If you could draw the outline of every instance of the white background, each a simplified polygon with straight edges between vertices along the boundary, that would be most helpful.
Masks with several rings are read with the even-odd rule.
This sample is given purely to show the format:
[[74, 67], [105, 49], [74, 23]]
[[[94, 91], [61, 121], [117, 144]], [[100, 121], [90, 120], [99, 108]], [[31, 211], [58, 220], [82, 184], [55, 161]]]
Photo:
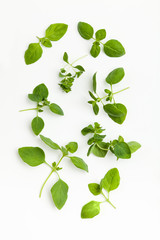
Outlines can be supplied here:
[[[160, 209], [160, 189], [159, 116], [160, 66], [159, 62], [160, 50], [160, 17], [159, 12], [160, 4], [158, 0], [136, 0], [132, 1], [122, 0], [93, 0], [86, 1], [61, 0], [55, 1], [30, 0], [24, 1], [20, 0], [6, 1], [1, 2], [0, 11], [1, 33], [0, 58], [1, 104], [0, 133], [1, 137], [0, 178], [0, 238], [4, 240], [14, 239], [18, 240], [53, 239], [116, 239], [131, 240], [152, 239], [156, 240], [160, 239], [159, 229]], [[70, 141], [76, 141], [80, 144], [76, 155], [83, 158], [89, 166], [88, 174], [72, 166], [68, 159], [64, 159], [61, 165], [63, 169], [60, 173], [63, 180], [69, 184], [69, 193], [67, 202], [61, 211], [56, 209], [51, 198], [50, 189], [57, 179], [56, 174], [51, 177], [45, 187], [41, 199], [38, 198], [40, 187], [50, 171], [48, 167], [43, 165], [33, 168], [23, 163], [17, 153], [18, 148], [24, 146], [40, 146], [45, 152], [47, 161], [51, 163], [58, 160], [60, 153], [53, 151], [43, 144], [31, 131], [30, 123], [36, 112], [27, 112], [19, 113], [20, 109], [34, 107], [34, 103], [27, 99], [27, 94], [32, 92], [33, 88], [40, 83], [45, 83], [50, 91], [49, 100], [55, 102], [61, 106], [65, 113], [64, 117], [54, 115], [47, 110], [41, 115], [45, 122], [45, 127], [42, 134], [63, 146]], [[73, 90], [68, 94], [62, 92], [58, 85], [59, 80], [58, 73], [59, 69], [64, 65], [62, 58], [64, 51], [68, 52], [71, 61], [89, 52], [92, 41], [87, 41], [81, 38], [76, 29], [78, 21], [85, 21], [91, 24], [95, 30], [105, 28], [107, 32], [107, 39], [115, 38], [122, 42], [126, 50], [126, 55], [120, 58], [109, 58], [103, 52], [95, 59], [89, 56], [77, 63], [85, 67], [86, 73], [74, 83]], [[98, 90], [101, 95], [106, 84], [104, 80], [108, 73], [116, 67], [124, 67], [126, 74], [124, 80], [115, 86], [115, 90], [130, 86], [129, 90], [116, 96], [116, 100], [125, 104], [128, 109], [128, 114], [125, 122], [121, 125], [114, 123], [101, 109], [98, 116], [94, 115], [90, 105], [86, 103], [90, 99], [87, 90], [91, 89], [93, 72], [97, 71]], [[106, 130], [106, 140], [110, 140], [122, 135], [126, 141], [136, 140], [142, 144], [142, 148], [134, 154], [131, 159], [116, 161], [115, 157], [110, 154], [103, 159], [92, 156], [87, 158], [86, 154], [88, 147], [86, 143], [89, 138], [81, 135], [80, 129], [97, 120]], [[85, 220], [80, 218], [81, 207], [91, 200], [101, 201], [101, 197], [94, 197], [88, 190], [87, 184], [91, 182], [99, 182], [108, 170], [116, 166], [120, 171], [121, 181], [119, 188], [110, 194], [111, 201], [117, 206], [116, 211], [108, 204], [102, 205], [100, 214], [93, 219]], [[45, 30], [51, 23], [62, 22], [69, 24], [68, 32], [59, 42], [53, 42], [52, 49], [44, 49], [42, 58], [37, 62], [28, 66], [24, 64], [24, 53], [30, 42], [37, 42], [36, 36], [42, 37]]]

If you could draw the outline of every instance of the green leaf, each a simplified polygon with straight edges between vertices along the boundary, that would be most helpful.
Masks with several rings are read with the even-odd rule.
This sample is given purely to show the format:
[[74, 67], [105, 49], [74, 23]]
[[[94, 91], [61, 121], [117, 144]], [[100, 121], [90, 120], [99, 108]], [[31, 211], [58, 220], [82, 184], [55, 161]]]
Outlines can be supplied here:
[[45, 100], [48, 96], [48, 90], [46, 86], [44, 85], [46, 84], [40, 84], [34, 88], [33, 93], [34, 94], [28, 94], [28, 98], [33, 101], [38, 102]]
[[61, 39], [65, 34], [67, 30], [68, 27], [69, 26], [63, 23], [57, 23], [55, 24], [51, 24], [46, 30], [45, 38], [46, 36], [49, 40], [53, 41], [57, 41]]
[[94, 102], [92, 105], [94, 113], [96, 114], [94, 115], [98, 115], [99, 111], [99, 105], [98, 107], [97, 103]]
[[68, 154], [68, 153], [67, 149], [62, 146], [61, 149], [61, 150], [63, 154], [63, 156], [67, 156]]
[[66, 201], [68, 196], [67, 197], [68, 190], [68, 186], [63, 180], [59, 179], [53, 186], [51, 189], [52, 198], [56, 206], [59, 210], [63, 207]]
[[34, 135], [39, 135], [39, 134], [42, 130], [44, 127], [44, 123], [43, 119], [37, 116], [38, 117], [36, 117], [33, 119], [31, 124], [33, 132], [36, 134]]
[[108, 152], [109, 147], [109, 143], [102, 142], [98, 142], [97, 145], [100, 149]]
[[131, 158], [131, 151], [127, 143], [123, 142], [117, 142], [119, 143], [115, 144], [114, 150], [114, 154], [118, 157], [117, 158], [127, 159]]
[[74, 165], [78, 168], [79, 168], [87, 172], [88, 172], [88, 165], [83, 161], [84, 160], [78, 157], [72, 156], [74, 157], [69, 157]]
[[81, 218], [92, 218], [99, 214], [100, 212], [100, 202], [94, 201], [90, 201], [90, 202], [83, 206], [82, 210], [81, 211]]
[[[96, 144], [92, 147], [92, 151], [91, 151], [95, 156], [104, 158], [106, 156], [107, 152], [107, 150], [104, 150], [99, 147], [98, 144]], [[99, 144], [100, 146], [100, 143]]]
[[76, 152], [78, 148], [78, 146], [77, 142], [70, 142], [65, 146], [68, 151], [72, 153]]
[[42, 135], [40, 135], [41, 140], [47, 145], [53, 149], [56, 150], [60, 150], [61, 149], [59, 145], [55, 143], [49, 138], [46, 137]]
[[90, 96], [92, 96], [90, 97], [96, 101], [97, 99], [92, 92], [88, 91]]
[[130, 149], [131, 153], [133, 153], [137, 151], [141, 146], [141, 144], [139, 144], [139, 143], [135, 141], [132, 141], [127, 143]]
[[99, 45], [99, 43], [95, 42], [94, 42], [90, 51], [91, 56], [95, 58], [99, 55], [101, 49]]
[[115, 69], [111, 72], [109, 74], [106, 79], [106, 82], [110, 84], [110, 85], [115, 84], [121, 81], [123, 78], [125, 74], [124, 69], [122, 68], [119, 68]]
[[124, 142], [124, 138], [121, 136], [118, 137], [118, 142]]
[[104, 51], [107, 56], [112, 57], [120, 57], [124, 55], [125, 54], [125, 50], [121, 43], [118, 41], [113, 39], [108, 41], [104, 44]]
[[87, 153], [87, 156], [89, 156], [92, 151], [92, 150], [94, 146], [94, 144], [90, 146]]
[[50, 40], [46, 38], [41, 38], [40, 40], [42, 45], [48, 48], [51, 48], [52, 46], [52, 44]]
[[25, 52], [24, 59], [25, 57], [25, 63], [28, 65], [33, 63], [40, 59], [42, 55], [43, 51], [39, 43], [32, 43], [30, 44], [29, 44], [28, 48]]
[[107, 104], [103, 106], [103, 108], [104, 110], [113, 121], [119, 124], [122, 124], [123, 123], [125, 119], [127, 114], [127, 110], [125, 106], [123, 104], [117, 103], [115, 104]]
[[95, 183], [91, 183], [87, 185], [89, 186], [88, 187], [91, 193], [96, 196], [97, 194], [98, 196], [101, 192], [101, 188], [99, 184]]
[[81, 132], [84, 136], [88, 134], [89, 133], [94, 133], [94, 129], [92, 125], [90, 125], [86, 127], [81, 130]]
[[63, 56], [63, 60], [67, 63], [68, 63], [68, 54], [65, 52]]
[[61, 110], [60, 106], [56, 105], [58, 104], [53, 103], [49, 105], [50, 110], [54, 113], [60, 115], [64, 115], [64, 113], [62, 109]]
[[87, 23], [83, 22], [79, 22], [78, 25], [78, 31], [81, 36], [82, 37], [87, 40], [91, 39], [93, 36], [94, 31], [92, 26]]
[[73, 68], [75, 68], [82, 72], [86, 71], [85, 70], [81, 65], [78, 65]]
[[33, 166], [37, 166], [45, 162], [45, 154], [43, 150], [41, 148], [37, 147], [23, 147], [18, 149], [18, 152], [22, 160], [29, 165], [35, 167]]
[[105, 29], [101, 29], [99, 30], [95, 33], [96, 39], [97, 40], [99, 41], [104, 39], [105, 37], [106, 39], [106, 30]]
[[117, 168], [113, 168], [109, 170], [101, 181], [101, 185], [103, 189], [104, 187], [105, 191], [106, 189], [108, 193], [113, 190], [117, 189], [120, 183], [120, 179], [119, 172]]
[[94, 73], [93, 78], [93, 90], [95, 94], [96, 92], [97, 85], [96, 78], [96, 74], [98, 73]]

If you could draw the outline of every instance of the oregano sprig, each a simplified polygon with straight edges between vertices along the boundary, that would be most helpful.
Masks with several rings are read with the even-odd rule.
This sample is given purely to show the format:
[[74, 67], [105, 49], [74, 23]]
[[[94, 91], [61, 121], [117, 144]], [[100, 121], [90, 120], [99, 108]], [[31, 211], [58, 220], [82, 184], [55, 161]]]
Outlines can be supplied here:
[[64, 113], [60, 106], [55, 103], [50, 103], [52, 102], [48, 101], [48, 89], [45, 84], [42, 83], [35, 87], [32, 94], [28, 94], [28, 98], [32, 101], [36, 102], [37, 106], [34, 108], [27, 109], [21, 110], [19, 111], [21, 112], [23, 111], [36, 110], [37, 114], [35, 118], [32, 120], [31, 125], [32, 129], [35, 134], [35, 135], [39, 135], [42, 130], [43, 130], [44, 126], [44, 122], [42, 118], [37, 115], [42, 112], [43, 112], [43, 108], [46, 107], [48, 107], [50, 110], [52, 112], [59, 115], [64, 115]]
[[79, 78], [83, 73], [86, 70], [80, 65], [73, 66], [74, 63], [81, 59], [85, 57], [86, 55], [82, 57], [78, 58], [78, 59], [71, 63], [69, 61], [68, 55], [66, 51], [63, 56], [63, 60], [68, 64], [65, 67], [60, 69], [59, 77], [63, 78], [59, 84], [63, 91], [65, 91], [67, 93], [71, 91], [71, 88], [75, 79]]
[[41, 197], [43, 189], [48, 180], [54, 172], [55, 173], [56, 173], [58, 177], [58, 181], [52, 186], [51, 191], [52, 198], [56, 207], [60, 210], [64, 205], [67, 199], [68, 195], [68, 185], [61, 179], [59, 173], [57, 172], [63, 169], [59, 166], [62, 161], [66, 157], [70, 159], [74, 166], [88, 172], [88, 167], [86, 163], [81, 158], [74, 156], [70, 156], [71, 152], [72, 154], [76, 152], [78, 148], [78, 146], [77, 142], [69, 142], [65, 147], [61, 147], [56, 143], [51, 140], [51, 139], [46, 137], [42, 135], [40, 135], [41, 140], [47, 145], [53, 149], [56, 150], [60, 150], [62, 154], [58, 162], [53, 162], [52, 165], [46, 162], [45, 158], [45, 154], [43, 150], [41, 148], [37, 147], [23, 147], [18, 149], [18, 152], [22, 160], [29, 165], [34, 167], [43, 164], [41, 163], [45, 163], [51, 170], [50, 174], [48, 175], [41, 188], [40, 192], [39, 197]]
[[87, 142], [90, 147], [89, 147], [87, 155], [88, 157], [91, 153], [98, 157], [105, 157], [109, 150], [110, 151], [117, 157], [117, 161], [119, 158], [123, 159], [127, 159], [131, 158], [131, 154], [137, 151], [141, 146], [138, 142], [134, 141], [129, 142], [125, 142], [123, 137], [121, 136], [117, 137], [119, 138], [105, 143], [104, 138], [107, 136], [99, 134], [101, 133], [106, 129], [102, 129], [102, 128], [99, 123], [95, 122], [93, 127], [91, 124], [84, 128], [83, 128], [81, 132], [84, 136], [88, 134], [91, 134], [91, 138]]
[[[113, 85], [119, 83], [123, 78], [125, 74], [124, 69], [122, 68], [117, 68], [110, 72], [106, 78], [106, 84], [107, 82], [110, 86], [110, 89], [104, 89], [104, 91], [106, 94], [105, 96], [101, 97], [100, 98], [97, 92], [97, 89], [96, 72], [93, 76], [93, 94], [90, 90], [89, 93], [89, 94], [91, 97], [93, 99], [87, 102], [92, 105], [93, 110], [96, 116], [99, 112], [99, 108], [98, 104], [100, 103], [104, 106], [103, 107], [104, 110], [113, 121], [119, 124], [121, 124], [123, 123], [125, 119], [127, 114], [127, 110], [125, 106], [124, 105], [120, 103], [116, 103], [115, 100], [114, 96], [119, 93], [123, 91], [128, 89], [130, 87], [128, 87], [116, 92], [113, 92]], [[104, 105], [103, 100], [111, 102], [109, 104], [105, 104]]]
[[25, 52], [24, 58], [27, 65], [34, 63], [40, 59], [42, 55], [43, 51], [42, 46], [44, 47], [51, 48], [52, 46], [51, 40], [52, 41], [57, 41], [61, 39], [65, 34], [69, 26], [63, 23], [54, 23], [56, 24], [52, 24], [46, 29], [45, 34], [45, 36], [41, 38], [37, 37], [39, 41], [38, 43], [33, 43], [29, 44], [28, 48]]
[[[114, 209], [116, 208], [111, 202], [109, 198], [109, 193], [114, 190], [117, 189], [120, 183], [120, 179], [119, 172], [117, 168], [112, 168], [106, 173], [104, 177], [100, 182], [99, 184], [97, 183], [92, 183], [88, 184], [89, 191], [95, 196], [101, 195], [103, 196], [105, 200], [100, 202], [96, 201], [91, 201], [86, 204], [82, 207], [81, 214], [81, 218], [92, 218], [99, 214], [100, 212], [100, 204], [108, 202]], [[103, 191], [107, 192], [108, 197], [104, 192]]]
[[103, 46], [103, 50], [106, 55], [110, 57], [120, 57], [124, 55], [125, 54], [125, 50], [121, 43], [117, 40], [113, 39], [109, 40], [105, 43], [104, 43], [100, 40], [104, 40], [106, 37], [106, 30], [104, 29], [100, 29], [97, 31], [96, 32], [94, 37], [94, 31], [93, 27], [89, 24], [84, 22], [79, 22], [78, 25], [78, 31], [82, 38], [87, 39], [85, 40], [90, 40], [90, 39], [94, 40], [94, 41], [91, 48], [90, 53], [92, 57], [96, 58], [99, 54], [101, 50], [100, 44], [101, 45]]

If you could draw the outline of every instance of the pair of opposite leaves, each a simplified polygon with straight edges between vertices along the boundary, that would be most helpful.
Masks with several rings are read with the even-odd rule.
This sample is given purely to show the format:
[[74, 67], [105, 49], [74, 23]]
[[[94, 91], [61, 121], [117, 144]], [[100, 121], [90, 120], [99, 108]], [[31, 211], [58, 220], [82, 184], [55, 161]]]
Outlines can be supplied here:
[[[125, 54], [125, 50], [121, 43], [118, 40], [112, 39], [108, 41], [104, 44], [100, 41], [103, 40], [106, 36], [106, 31], [107, 30], [103, 29], [98, 30], [95, 34], [95, 38], [93, 37], [94, 31], [92, 26], [87, 23], [83, 22], [79, 22], [77, 27], [78, 31], [81, 36], [82, 37], [87, 40], [92, 39], [94, 40], [90, 53], [93, 57], [97, 57], [99, 55], [101, 48], [100, 49], [100, 44], [104, 45], [103, 46], [104, 52], [107, 56], [112, 57], [120, 57], [124, 55]], [[25, 57], [25, 62], [27, 65], [32, 64], [39, 60], [41, 58], [43, 51], [42, 46], [49, 48], [53, 47], [52, 46], [52, 41], [57, 41], [61, 39], [65, 34], [67, 32], [68, 26], [67, 24], [61, 23], [54, 23], [56, 24], [52, 24], [46, 29], [45, 34], [45, 36], [41, 38], [37, 37], [39, 41], [38, 43], [33, 43], [29, 44], [28, 48], [25, 52], [24, 59]]]

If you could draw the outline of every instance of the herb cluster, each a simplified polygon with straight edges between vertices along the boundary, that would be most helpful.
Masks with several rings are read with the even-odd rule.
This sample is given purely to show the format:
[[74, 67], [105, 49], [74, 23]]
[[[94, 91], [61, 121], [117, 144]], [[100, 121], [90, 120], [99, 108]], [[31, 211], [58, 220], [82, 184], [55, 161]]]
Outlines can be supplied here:
[[51, 165], [45, 161], [45, 154], [43, 150], [41, 148], [37, 147], [23, 147], [18, 149], [18, 152], [22, 160], [29, 165], [33, 167], [40, 165], [43, 163], [47, 165], [51, 170], [50, 174], [48, 176], [44, 182], [41, 188], [40, 192], [39, 197], [41, 197], [43, 189], [46, 183], [50, 177], [53, 173], [56, 173], [58, 177], [58, 181], [52, 186], [51, 191], [52, 198], [56, 207], [60, 210], [64, 205], [67, 199], [68, 195], [68, 185], [61, 179], [59, 174], [58, 171], [62, 169], [59, 165], [64, 158], [65, 157], [69, 158], [74, 165], [76, 167], [88, 172], [88, 167], [86, 163], [80, 158], [76, 156], [70, 156], [70, 153], [74, 153], [78, 150], [78, 146], [77, 142], [69, 142], [65, 147], [61, 147], [56, 143], [51, 140], [51, 139], [46, 137], [42, 135], [40, 135], [41, 140], [47, 145], [54, 150], [60, 150], [62, 154], [62, 155], [58, 162], [53, 162]]
[[32, 94], [28, 94], [28, 97], [31, 101], [36, 102], [37, 106], [34, 108], [27, 109], [21, 110], [20, 109], [21, 113], [23, 111], [36, 110], [37, 114], [35, 118], [32, 120], [31, 125], [32, 129], [35, 134], [35, 135], [39, 135], [42, 130], [43, 130], [44, 126], [44, 122], [42, 118], [37, 115], [42, 112], [43, 112], [43, 108], [46, 107], [48, 107], [50, 110], [52, 112], [59, 115], [64, 115], [63, 111], [60, 106], [55, 103], [50, 103], [47, 98], [48, 98], [48, 93], [49, 95], [48, 89], [45, 85], [43, 83], [35, 87]]
[[[82, 75], [85, 70], [81, 65], [79, 65], [73, 66], [74, 63], [80, 59], [75, 60], [73, 63], [69, 63], [68, 54], [65, 52], [63, 56], [63, 61], [67, 63], [67, 66], [63, 68], [60, 69], [59, 77], [63, 78], [62, 79], [60, 83], [59, 84], [63, 91], [65, 91], [67, 93], [71, 91], [71, 88], [75, 79], [78, 78]], [[69, 67], [68, 71], [67, 68], [67, 67]]]
[[98, 157], [105, 157], [108, 152], [109, 151], [114, 154], [117, 158], [117, 161], [119, 158], [123, 159], [127, 159], [131, 158], [131, 154], [137, 151], [141, 146], [138, 142], [135, 141], [125, 142], [123, 137], [121, 136], [117, 137], [119, 138], [108, 142], [105, 142], [104, 139], [106, 136], [106, 135], [99, 134], [106, 130], [104, 128], [103, 130], [99, 123], [95, 122], [94, 125], [91, 125], [91, 124], [86, 127], [82, 129], [81, 133], [85, 136], [85, 135], [89, 134], [92, 136], [87, 142], [90, 147], [89, 147], [87, 155], [88, 157], [91, 153]]
[[84, 22], [79, 22], [78, 25], [78, 31], [82, 38], [87, 39], [85, 40], [90, 40], [90, 39], [94, 40], [90, 52], [91, 56], [95, 58], [100, 54], [101, 49], [100, 45], [104, 46], [103, 47], [103, 50], [106, 55], [110, 57], [120, 57], [124, 55], [125, 54], [125, 50], [121, 43], [117, 40], [113, 39], [109, 40], [105, 43], [104, 43], [100, 40], [104, 40], [106, 37], [106, 30], [104, 29], [99, 29], [99, 30], [95, 32], [95, 37], [94, 35], [94, 31], [93, 27], [89, 24]]

